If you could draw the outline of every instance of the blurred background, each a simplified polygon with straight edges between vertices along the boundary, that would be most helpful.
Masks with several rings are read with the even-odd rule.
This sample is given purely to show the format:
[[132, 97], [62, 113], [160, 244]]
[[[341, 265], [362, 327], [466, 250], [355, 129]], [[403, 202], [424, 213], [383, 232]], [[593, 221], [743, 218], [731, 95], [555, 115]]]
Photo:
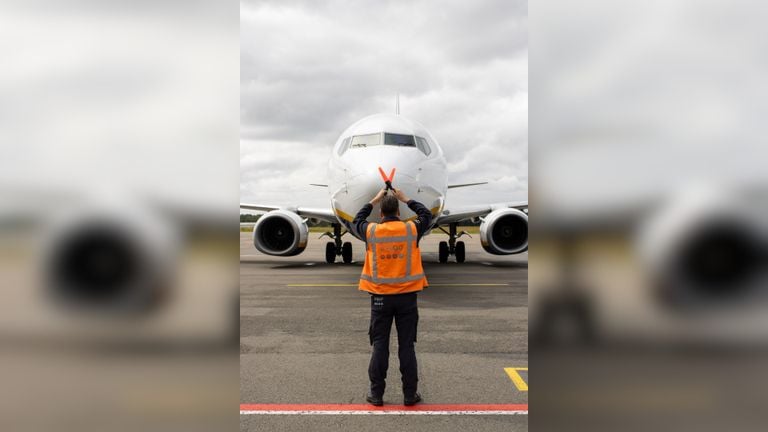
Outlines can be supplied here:
[[218, 430], [238, 427], [235, 403], [239, 398], [238, 356], [234, 348], [238, 333], [238, 239], [237, 214], [239, 171], [239, 4], [232, 1], [34, 1], [2, 2], [0, 10], [0, 240], [0, 378], [4, 389], [0, 398], [0, 430]]
[[764, 392], [768, 377], [761, 369], [768, 343], [768, 327], [766, 183], [768, 152], [764, 139], [766, 106], [764, 78], [768, 64], [763, 46], [768, 8], [760, 2], [661, 1], [639, 2], [592, 0], [577, 2], [550, 0], [531, 4], [530, 108], [531, 236], [529, 289], [530, 359], [532, 377], [530, 430], [760, 430], [765, 423]]
[[[237, 326], [236, 212], [239, 178], [239, 5], [231, 1], [4, 1], [0, 9], [0, 250], [0, 379], [4, 383], [0, 404], [2, 430], [183, 430], [236, 428], [239, 376], [234, 343]], [[763, 429], [766, 375], [762, 370], [768, 333], [768, 302], [766, 298], [766, 147], [763, 143], [766, 6], [758, 2], [547, 0], [530, 5], [530, 101], [531, 239], [530, 260], [530, 375], [534, 376], [530, 425], [533, 430]]]

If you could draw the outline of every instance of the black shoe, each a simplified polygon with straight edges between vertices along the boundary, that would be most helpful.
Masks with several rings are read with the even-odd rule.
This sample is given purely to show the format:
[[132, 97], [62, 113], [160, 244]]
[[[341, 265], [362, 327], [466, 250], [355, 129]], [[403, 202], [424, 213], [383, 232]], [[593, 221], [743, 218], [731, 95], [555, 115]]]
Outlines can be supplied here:
[[377, 396], [373, 394], [373, 393], [369, 391], [366, 397], [366, 401], [371, 404], [375, 406], [383, 406], [383, 400], [382, 396]]
[[419, 393], [415, 393], [412, 397], [405, 396], [404, 399], [404, 405], [407, 406], [412, 406], [422, 401], [421, 395]]

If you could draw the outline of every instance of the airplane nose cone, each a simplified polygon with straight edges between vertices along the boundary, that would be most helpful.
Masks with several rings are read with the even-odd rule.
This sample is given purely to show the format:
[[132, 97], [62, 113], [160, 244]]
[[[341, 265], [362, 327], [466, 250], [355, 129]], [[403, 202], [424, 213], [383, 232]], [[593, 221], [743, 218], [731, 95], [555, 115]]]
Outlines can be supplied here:
[[[371, 169], [360, 170], [357, 175], [350, 177], [346, 183], [346, 189], [336, 197], [340, 206], [349, 208], [346, 212], [353, 216], [363, 206], [376, 196], [379, 191], [385, 187], [385, 183], [378, 171], [378, 166], [375, 166]], [[372, 220], [378, 220], [379, 210], [379, 206], [375, 204], [372, 214]], [[397, 174], [396, 174], [392, 185], [397, 188], [399, 187]], [[403, 203], [401, 206], [401, 215], [409, 211]], [[388, 175], [392, 168], [387, 169], [382, 167]]]
[[365, 202], [370, 201], [381, 189], [385, 187], [385, 183], [379, 174], [377, 169], [375, 167], [374, 172], [361, 174], [350, 182], [355, 190], [355, 193], [352, 194], [355, 200], [365, 200]]
[[[409, 198], [415, 199], [427, 205], [432, 204], [434, 200], [424, 195], [419, 185], [421, 171], [413, 154], [400, 148], [392, 146], [379, 146], [361, 151], [354, 160], [348, 158], [345, 180], [336, 191], [332, 193], [332, 205], [345, 220], [350, 219], [385, 186], [385, 179], [393, 174], [392, 187], [403, 190]], [[405, 203], [400, 203], [400, 217], [404, 220], [415, 216]], [[368, 221], [378, 221], [380, 213], [379, 205], [375, 205]]]

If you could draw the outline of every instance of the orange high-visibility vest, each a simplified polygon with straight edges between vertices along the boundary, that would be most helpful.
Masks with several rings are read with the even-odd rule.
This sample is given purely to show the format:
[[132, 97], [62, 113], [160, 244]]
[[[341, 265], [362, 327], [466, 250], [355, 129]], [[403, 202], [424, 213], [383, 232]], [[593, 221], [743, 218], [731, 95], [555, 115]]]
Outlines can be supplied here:
[[370, 223], [367, 228], [366, 237], [366, 257], [359, 283], [359, 290], [382, 295], [399, 294], [420, 291], [428, 284], [423, 271], [420, 253], [417, 243], [417, 231], [414, 222], [394, 221], [380, 224]]

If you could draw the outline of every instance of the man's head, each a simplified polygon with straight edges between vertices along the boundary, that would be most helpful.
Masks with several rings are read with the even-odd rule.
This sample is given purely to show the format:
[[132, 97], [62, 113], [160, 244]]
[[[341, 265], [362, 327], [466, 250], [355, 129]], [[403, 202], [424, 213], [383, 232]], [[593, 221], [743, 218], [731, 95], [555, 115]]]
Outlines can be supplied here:
[[399, 217], [399, 200], [392, 194], [386, 194], [382, 199], [380, 205], [381, 213], [382, 217], [390, 217], [394, 216]]

